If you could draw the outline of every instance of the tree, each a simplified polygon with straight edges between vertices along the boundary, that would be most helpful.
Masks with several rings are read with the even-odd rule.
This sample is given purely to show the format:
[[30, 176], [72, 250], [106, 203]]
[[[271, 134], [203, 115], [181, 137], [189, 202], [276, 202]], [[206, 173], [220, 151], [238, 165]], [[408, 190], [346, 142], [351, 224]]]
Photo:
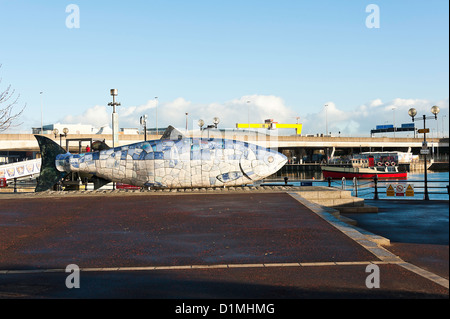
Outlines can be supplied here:
[[[21, 94], [15, 94], [15, 90], [11, 88], [10, 84], [6, 89], [2, 91], [0, 89], [0, 132], [4, 131], [13, 126], [17, 126], [22, 123], [17, 123], [18, 118], [20, 117], [26, 107], [26, 103], [22, 108], [17, 109], [18, 107], [18, 102]], [[0, 79], [0, 85], [1, 83], [1, 77]], [[1, 69], [1, 63], [0, 66]]]

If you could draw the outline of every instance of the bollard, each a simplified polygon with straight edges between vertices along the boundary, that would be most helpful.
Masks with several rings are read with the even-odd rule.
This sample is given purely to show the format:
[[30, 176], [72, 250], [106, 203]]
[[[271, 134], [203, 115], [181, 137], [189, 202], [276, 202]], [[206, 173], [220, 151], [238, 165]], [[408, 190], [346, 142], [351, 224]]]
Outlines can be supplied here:
[[353, 184], [355, 192], [355, 196], [358, 197], [358, 186], [357, 179], [355, 176], [353, 179]]
[[14, 178], [14, 193], [17, 193], [17, 178]]
[[378, 177], [379, 176], [375, 175], [374, 180], [375, 187], [374, 200], [378, 200], [379, 199], [377, 187]]
[[331, 177], [328, 177], [328, 187], [331, 187]]
[[345, 177], [342, 177], [342, 187], [341, 187], [344, 191], [346, 187], [345, 186], [346, 181]]
[[288, 177], [284, 177], [285, 186], [286, 184], [287, 186], [288, 181]]

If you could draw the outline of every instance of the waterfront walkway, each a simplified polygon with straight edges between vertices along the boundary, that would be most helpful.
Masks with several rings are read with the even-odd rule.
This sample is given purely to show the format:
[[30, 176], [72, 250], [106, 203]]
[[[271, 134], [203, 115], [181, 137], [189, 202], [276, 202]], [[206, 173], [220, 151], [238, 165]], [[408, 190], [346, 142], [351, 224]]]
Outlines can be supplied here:
[[[0, 298], [246, 298], [448, 298], [448, 245], [446, 271], [441, 269], [445, 263], [428, 270], [422, 265], [415, 265], [410, 255], [418, 253], [409, 248], [407, 256], [412, 261], [404, 260], [403, 251], [380, 246], [367, 235], [336, 219], [318, 205], [309, 203], [294, 192], [230, 192], [203, 194], [114, 193], [94, 195], [55, 195], [0, 194]], [[79, 289], [67, 289], [64, 283], [68, 274], [63, 271], [70, 264], [77, 264], [81, 269]], [[376, 265], [380, 271], [380, 288], [368, 288], [365, 283], [371, 272], [366, 272], [368, 265]], [[422, 247], [420, 253], [426, 255], [431, 253]]]

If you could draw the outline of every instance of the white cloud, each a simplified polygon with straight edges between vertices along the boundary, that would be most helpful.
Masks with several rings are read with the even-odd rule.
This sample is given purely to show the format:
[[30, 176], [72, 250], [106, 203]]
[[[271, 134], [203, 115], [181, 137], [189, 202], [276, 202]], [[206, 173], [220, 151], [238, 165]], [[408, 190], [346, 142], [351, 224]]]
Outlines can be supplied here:
[[[186, 121], [186, 113], [188, 113], [188, 124], [190, 129], [197, 128], [197, 121], [202, 118], [207, 125], [212, 123], [214, 117], [220, 117], [220, 127], [235, 128], [237, 123], [247, 123], [248, 117], [252, 123], [261, 123], [266, 119], [274, 119], [280, 123], [295, 122], [294, 118], [297, 114], [290, 108], [286, 106], [284, 101], [280, 97], [260, 95], [250, 95], [222, 103], [215, 102], [207, 104], [195, 104], [180, 97], [172, 101], [160, 103], [155, 100], [150, 100], [145, 104], [138, 106], [123, 106], [116, 108], [119, 115], [119, 127], [139, 127], [139, 120], [142, 115], [148, 114], [148, 127], [156, 127], [156, 112], [158, 112], [158, 126], [161, 128], [169, 125], [184, 128]], [[104, 106], [94, 106], [86, 111], [81, 115], [70, 115], [63, 118], [60, 122], [91, 124], [95, 126], [99, 126], [110, 122], [111, 115], [109, 110]]]
[[107, 124], [111, 122], [111, 115], [105, 106], [101, 106], [97, 105], [93, 107], [86, 110], [83, 114], [79, 115], [68, 115], [63, 118], [59, 121], [62, 123], [73, 124], [90, 124], [96, 127], [100, 127]]
[[[211, 124], [215, 116], [220, 118], [219, 126], [223, 128], [235, 128], [236, 123], [247, 123], [249, 117], [251, 123], [261, 123], [266, 119], [272, 119], [280, 123], [296, 123], [296, 116], [300, 116], [300, 123], [303, 123], [303, 134], [311, 134], [324, 133], [328, 122], [328, 131], [335, 135], [341, 132], [341, 136], [370, 136], [370, 130], [381, 124], [393, 124], [395, 116], [396, 127], [404, 123], [410, 123], [411, 119], [408, 115], [408, 109], [412, 107], [416, 108], [419, 115], [426, 114], [431, 115], [430, 110], [432, 105], [439, 105], [441, 109], [441, 114], [448, 114], [449, 102], [448, 98], [438, 101], [432, 101], [421, 99], [406, 99], [398, 98], [384, 103], [381, 99], [376, 99], [355, 107], [351, 110], [347, 110], [331, 101], [324, 103], [328, 105], [326, 112], [323, 105], [316, 108], [294, 110], [293, 107], [287, 106], [282, 98], [271, 95], [248, 95], [222, 103], [216, 102], [205, 104], [195, 103], [180, 97], [172, 101], [159, 103], [154, 99], [148, 101], [144, 104], [137, 106], [124, 106], [118, 107], [119, 119], [119, 126], [129, 128], [140, 128], [139, 120], [142, 115], [148, 114], [148, 128], [156, 126], [156, 109], [158, 113], [158, 126], [162, 128], [171, 125], [181, 128], [185, 127], [187, 112], [189, 129], [196, 129], [198, 119], [203, 119], [206, 125]], [[97, 106], [87, 109], [82, 115], [69, 115], [61, 119], [61, 123], [75, 124], [79, 123], [92, 125], [98, 127], [111, 123], [111, 109], [106, 106]], [[293, 134], [293, 132], [283, 131], [287, 134]]]
[[381, 99], [376, 99], [374, 100], [369, 103], [369, 107], [376, 107], [382, 105], [383, 103]]
[[[303, 134], [324, 134], [328, 125], [328, 131], [337, 136], [339, 131], [343, 136], [370, 136], [370, 130], [375, 129], [377, 125], [393, 124], [397, 127], [404, 123], [411, 123], [411, 119], [408, 114], [408, 110], [413, 107], [417, 109], [419, 117], [423, 114], [431, 115], [430, 108], [434, 105], [438, 105], [441, 109], [441, 116], [445, 114], [448, 116], [449, 102], [448, 98], [438, 101], [431, 101], [423, 99], [407, 99], [398, 98], [385, 103], [380, 99], [376, 99], [365, 104], [355, 107], [353, 110], [347, 111], [342, 110], [332, 102], [328, 102], [328, 114], [326, 114], [325, 108], [320, 109], [316, 112], [307, 114], [303, 120], [304, 125], [303, 130]], [[428, 124], [432, 129], [440, 125], [439, 131], [442, 131], [442, 122], [435, 121]], [[407, 133], [398, 133], [402, 135]]]

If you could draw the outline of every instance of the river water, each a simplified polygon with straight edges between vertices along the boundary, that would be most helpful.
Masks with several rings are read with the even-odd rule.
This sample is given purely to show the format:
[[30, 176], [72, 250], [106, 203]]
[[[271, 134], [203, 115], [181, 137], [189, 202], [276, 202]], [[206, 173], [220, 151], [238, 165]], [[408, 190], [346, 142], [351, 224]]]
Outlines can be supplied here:
[[[408, 173], [407, 180], [396, 180], [392, 179], [386, 180], [379, 180], [378, 185], [378, 191], [379, 199], [413, 199], [422, 200], [424, 197], [424, 173]], [[428, 185], [428, 191], [430, 200], [449, 200], [447, 187], [449, 184], [449, 172], [436, 172], [428, 171], [427, 175]], [[373, 180], [362, 180], [357, 180], [358, 184], [357, 195], [353, 185], [353, 180], [339, 180], [333, 180], [330, 186], [341, 188], [352, 191], [352, 195], [367, 199], [373, 199], [375, 191]], [[296, 186], [301, 186], [302, 184], [312, 183], [313, 186], [328, 186], [328, 182], [323, 180], [322, 172], [305, 172], [291, 176], [288, 175], [288, 184]], [[392, 184], [394, 187], [398, 184], [402, 184], [406, 190], [409, 184], [414, 190], [414, 197], [398, 196], [387, 196], [386, 190], [387, 184]], [[278, 177], [278, 183], [283, 184], [283, 178]]]
[[[449, 245], [449, 197], [447, 189], [449, 182], [449, 172], [427, 172], [430, 201], [424, 201], [424, 173], [409, 173], [405, 181], [388, 180], [378, 182], [379, 200], [374, 200], [374, 182], [370, 180], [358, 180], [358, 197], [364, 198], [366, 205], [379, 207], [378, 214], [344, 214], [348, 217], [356, 221], [358, 226], [369, 231], [387, 238], [392, 242]], [[328, 182], [323, 180], [321, 172], [305, 172], [303, 173], [289, 176], [288, 184], [299, 186], [303, 183], [310, 183], [314, 186], [328, 186]], [[409, 184], [414, 186], [414, 197], [398, 196], [386, 196], [386, 183], [396, 184], [401, 182], [405, 187]], [[356, 196], [352, 180], [346, 180], [344, 184], [345, 189], [352, 191], [352, 195]], [[342, 188], [342, 180], [332, 181], [331, 186]], [[283, 177], [277, 177], [276, 182], [284, 185]]]

